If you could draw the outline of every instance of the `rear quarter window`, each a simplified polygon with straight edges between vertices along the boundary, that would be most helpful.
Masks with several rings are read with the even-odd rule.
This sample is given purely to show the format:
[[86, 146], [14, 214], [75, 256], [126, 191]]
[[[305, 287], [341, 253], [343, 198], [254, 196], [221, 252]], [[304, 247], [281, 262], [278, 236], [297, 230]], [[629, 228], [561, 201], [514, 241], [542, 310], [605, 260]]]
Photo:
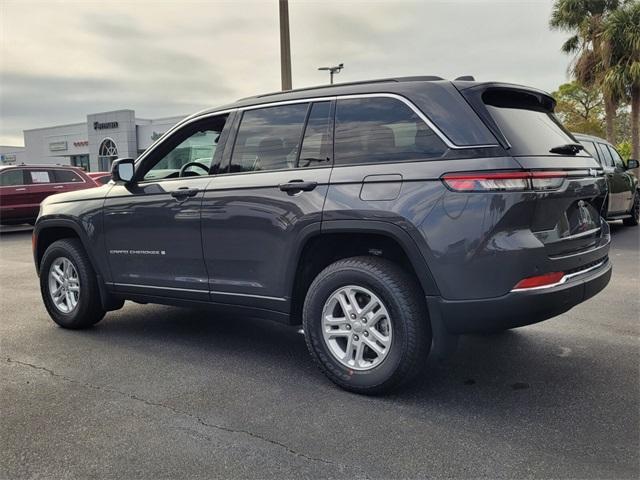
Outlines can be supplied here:
[[336, 108], [335, 131], [335, 164], [340, 165], [408, 161], [441, 157], [447, 150], [446, 145], [413, 110], [404, 103], [394, 98], [376, 97], [377, 98], [338, 99]]
[[600, 158], [594, 143], [590, 141], [580, 141], [580, 143], [584, 146], [586, 151], [595, 159], [600, 163], [601, 163]]
[[13, 169], [0, 173], [0, 186], [16, 186], [25, 184], [24, 178], [24, 174], [22, 169]]

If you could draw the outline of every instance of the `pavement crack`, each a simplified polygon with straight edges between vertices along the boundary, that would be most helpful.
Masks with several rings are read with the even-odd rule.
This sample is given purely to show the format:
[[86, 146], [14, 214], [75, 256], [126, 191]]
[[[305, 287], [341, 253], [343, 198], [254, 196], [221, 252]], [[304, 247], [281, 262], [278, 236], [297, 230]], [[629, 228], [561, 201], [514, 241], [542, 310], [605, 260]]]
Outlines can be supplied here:
[[290, 454], [309, 461], [318, 462], [336, 467], [342, 471], [349, 470], [359, 470], [363, 479], [369, 479], [365, 472], [357, 467], [334, 462], [323, 458], [312, 456], [296, 450], [287, 444], [280, 442], [250, 431], [207, 422], [201, 417], [165, 404], [148, 400], [133, 394], [108, 387], [102, 386], [80, 381], [70, 377], [63, 375], [43, 366], [21, 361], [6, 357], [6, 363], [27, 367], [44, 372], [53, 377], [90, 389], [107, 392], [119, 395], [144, 404], [151, 407], [161, 408], [169, 411], [177, 415], [189, 418], [206, 427], [229, 433], [244, 435], [270, 444], [286, 450]]

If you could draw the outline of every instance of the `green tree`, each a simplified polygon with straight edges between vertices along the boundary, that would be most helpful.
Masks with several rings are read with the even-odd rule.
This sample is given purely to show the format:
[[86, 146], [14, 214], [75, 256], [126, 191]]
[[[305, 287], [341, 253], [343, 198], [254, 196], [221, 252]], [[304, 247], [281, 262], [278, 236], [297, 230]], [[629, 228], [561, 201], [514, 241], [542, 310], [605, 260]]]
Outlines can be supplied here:
[[552, 94], [557, 102], [555, 111], [562, 122], [572, 132], [584, 133], [603, 137], [605, 133], [604, 118], [604, 101], [600, 90], [596, 88], [588, 88], [583, 86], [576, 81], [560, 85], [557, 91]]
[[[570, 67], [571, 73], [578, 82], [588, 88], [601, 86], [603, 81], [606, 69], [604, 62], [603, 33], [605, 28], [605, 21], [608, 14], [619, 7], [620, 0], [556, 0], [553, 7], [550, 22], [552, 28], [568, 32], [573, 35], [562, 45], [562, 52], [575, 55]], [[619, 99], [615, 92], [603, 89], [606, 130], [607, 139], [613, 143], [615, 139], [614, 124], [615, 113]]]
[[629, 98], [631, 105], [631, 113], [630, 117], [631, 131], [632, 158], [636, 159], [640, 158], [640, 130], [639, 126], [640, 118], [640, 2], [634, 1], [627, 1], [623, 6], [609, 15], [606, 22], [603, 36], [604, 42], [604, 63], [607, 69], [603, 79], [603, 85], [606, 90], [612, 92], [619, 98]]

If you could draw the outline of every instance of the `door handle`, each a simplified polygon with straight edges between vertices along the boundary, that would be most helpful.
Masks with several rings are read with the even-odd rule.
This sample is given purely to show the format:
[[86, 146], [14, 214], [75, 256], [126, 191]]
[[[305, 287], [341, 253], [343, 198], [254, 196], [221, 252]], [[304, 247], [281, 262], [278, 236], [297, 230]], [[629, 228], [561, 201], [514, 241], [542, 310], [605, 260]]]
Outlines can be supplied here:
[[53, 187], [55, 189], [61, 189], [65, 187], [62, 185], [58, 185]]
[[305, 191], [311, 191], [315, 189], [318, 183], [314, 181], [292, 180], [290, 182], [278, 185], [280, 190], [286, 192], [291, 195], [298, 192]]
[[17, 192], [26, 191], [26, 188], [16, 188], [15, 192], [16, 191]]
[[200, 190], [195, 188], [184, 187], [180, 187], [180, 188], [172, 192], [171, 191], [171, 196], [178, 199], [184, 199], [186, 198], [195, 196]]

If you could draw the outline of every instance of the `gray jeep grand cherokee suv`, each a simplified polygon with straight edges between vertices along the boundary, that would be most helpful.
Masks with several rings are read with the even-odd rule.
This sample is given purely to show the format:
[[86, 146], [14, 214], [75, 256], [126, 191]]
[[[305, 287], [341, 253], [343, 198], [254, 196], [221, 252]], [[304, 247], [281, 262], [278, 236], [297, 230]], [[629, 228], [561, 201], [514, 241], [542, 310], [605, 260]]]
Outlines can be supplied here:
[[43, 201], [32, 241], [43, 301], [53, 320], [64, 328], [86, 328], [100, 321], [107, 311], [121, 308], [124, 300], [189, 306], [198, 305], [302, 326], [310, 352], [329, 379], [344, 388], [361, 393], [382, 393], [405, 382], [418, 372], [430, 350], [447, 352], [461, 333], [503, 330], [541, 321], [565, 312], [603, 289], [610, 279], [609, 229], [600, 214], [607, 191], [602, 168], [554, 117], [554, 100], [542, 91], [516, 85], [423, 77], [412, 77], [331, 86], [257, 96], [190, 116], [169, 131], [137, 159], [120, 159], [113, 163], [113, 181], [101, 188], [52, 196]]

